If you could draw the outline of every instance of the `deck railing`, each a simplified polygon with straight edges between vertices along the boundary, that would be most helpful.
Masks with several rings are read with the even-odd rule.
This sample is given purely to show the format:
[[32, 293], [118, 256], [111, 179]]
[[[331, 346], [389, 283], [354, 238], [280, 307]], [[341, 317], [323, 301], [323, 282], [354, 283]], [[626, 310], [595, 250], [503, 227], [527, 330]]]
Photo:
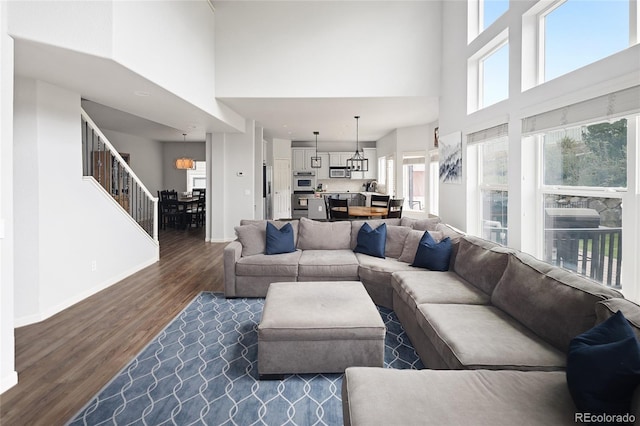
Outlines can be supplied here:
[[130, 167], [125, 159], [118, 152], [86, 113], [83, 109], [81, 113], [82, 135], [83, 175], [93, 177], [113, 198], [116, 203], [129, 214], [138, 225], [156, 241], [158, 241], [158, 199], [151, 194]]
[[622, 228], [599, 227], [601, 228], [555, 228], [545, 229], [545, 261], [585, 275], [608, 286], [621, 289], [620, 274], [622, 254]]

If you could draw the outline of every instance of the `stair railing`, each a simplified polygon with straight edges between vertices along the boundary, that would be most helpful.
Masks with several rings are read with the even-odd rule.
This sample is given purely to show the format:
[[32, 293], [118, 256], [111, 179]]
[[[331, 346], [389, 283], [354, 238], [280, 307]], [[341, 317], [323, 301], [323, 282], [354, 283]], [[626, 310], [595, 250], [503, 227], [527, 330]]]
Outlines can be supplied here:
[[81, 109], [83, 168], [83, 175], [93, 177], [133, 219], [154, 241], [158, 241], [158, 198], [152, 195], [123, 158], [91, 119], [85, 111]]

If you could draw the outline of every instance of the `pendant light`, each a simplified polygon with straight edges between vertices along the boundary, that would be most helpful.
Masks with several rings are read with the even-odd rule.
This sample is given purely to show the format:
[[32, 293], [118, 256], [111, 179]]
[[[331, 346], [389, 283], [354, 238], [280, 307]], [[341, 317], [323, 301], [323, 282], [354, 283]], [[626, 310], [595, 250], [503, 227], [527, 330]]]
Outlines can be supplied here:
[[359, 139], [358, 141], [359, 133], [359, 120], [360, 116], [355, 116], [356, 122], [356, 150], [354, 154], [351, 158], [347, 159], [346, 164], [347, 169], [351, 171], [359, 171], [364, 172], [368, 171], [368, 159], [361, 155], [359, 149]]
[[312, 132], [315, 136], [315, 156], [311, 156], [311, 168], [321, 168], [322, 166], [322, 158], [318, 156], [318, 149], [317, 151], [318, 143], [318, 138], [319, 132], [317, 131]]
[[195, 162], [192, 158], [186, 157], [186, 137], [186, 133], [183, 133], [183, 153], [185, 153], [183, 157], [176, 159], [175, 165], [177, 169], [183, 170], [190, 169], [195, 169]]

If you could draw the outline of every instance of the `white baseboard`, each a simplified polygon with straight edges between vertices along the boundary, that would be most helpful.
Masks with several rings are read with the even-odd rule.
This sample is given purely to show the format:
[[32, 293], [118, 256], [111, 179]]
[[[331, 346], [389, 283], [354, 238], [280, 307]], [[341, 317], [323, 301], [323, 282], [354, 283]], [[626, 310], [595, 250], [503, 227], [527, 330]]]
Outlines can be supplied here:
[[18, 383], [18, 375], [16, 371], [12, 371], [9, 375], [3, 377], [0, 381], [0, 394], [5, 392]]
[[47, 319], [54, 315], [91, 296], [105, 289], [127, 277], [149, 266], [158, 261], [158, 258], [152, 258], [109, 279], [66, 300], [56, 305], [38, 313], [20, 317], [15, 319], [14, 327], [20, 327], [36, 323]]

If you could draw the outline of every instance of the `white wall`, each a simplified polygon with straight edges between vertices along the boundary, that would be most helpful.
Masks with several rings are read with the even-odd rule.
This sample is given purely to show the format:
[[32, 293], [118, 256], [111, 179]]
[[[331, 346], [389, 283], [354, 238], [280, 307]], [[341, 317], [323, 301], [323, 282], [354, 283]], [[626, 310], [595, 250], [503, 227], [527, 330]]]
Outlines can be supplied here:
[[0, 394], [17, 383], [18, 377], [15, 367], [14, 316], [14, 264], [13, 248], [14, 240], [13, 217], [13, 73], [13, 39], [7, 35], [7, 2], [1, 1], [0, 6], [0, 91], [2, 95], [0, 99]]
[[[15, 37], [44, 43], [72, 50], [83, 52], [102, 57], [109, 57], [112, 51], [113, 1], [96, 1], [92, 2], [74, 1], [8, 1], [11, 16], [10, 27], [10, 33]], [[54, 24], [56, 31], [51, 31]]]
[[251, 120], [246, 120], [246, 133], [226, 134], [214, 134], [208, 135], [207, 149], [211, 149], [207, 154], [208, 167], [211, 178], [210, 200], [213, 206], [210, 210], [211, 224], [210, 231], [207, 240], [215, 242], [229, 241], [235, 239], [235, 232], [234, 227], [239, 225], [241, 219], [251, 219], [255, 218], [256, 207], [255, 192], [262, 189], [255, 186], [255, 174], [261, 172], [260, 165], [255, 164], [255, 122]]
[[[206, 111], [215, 111], [217, 107], [215, 99], [215, 52], [212, 47], [214, 43], [215, 23], [214, 14], [207, 1], [113, 1], [113, 58], [128, 68], [192, 103]], [[189, 128], [185, 122], [184, 129]]]
[[[83, 179], [80, 134], [80, 95], [45, 82], [18, 78], [15, 85], [15, 130], [16, 164], [36, 162], [38, 173], [34, 179], [29, 167], [16, 167], [14, 175], [16, 189], [14, 201], [16, 229], [35, 228], [15, 245], [15, 270], [38, 269], [38, 275], [16, 273], [14, 284], [16, 289], [30, 286], [34, 290], [31, 294], [15, 291], [15, 325], [23, 325], [44, 319], [112, 284], [158, 260], [158, 246], [115, 202], [93, 179]], [[34, 186], [19, 190], [24, 179]], [[29, 159], [19, 157], [36, 153], [36, 157]], [[24, 282], [36, 278], [38, 283]], [[97, 266], [92, 272], [92, 262]], [[29, 209], [29, 214], [20, 214]]]
[[221, 97], [268, 97], [437, 96], [440, 92], [439, 60], [441, 47], [441, 2], [385, 1], [364, 1], [244, 2], [216, 1], [216, 96]]
[[[215, 53], [214, 49], [215, 21], [214, 13], [208, 1], [165, 1], [161, 0], [135, 1], [100, 0], [96, 1], [77, 1], [8, 1], [11, 18], [9, 31], [20, 43], [16, 45], [30, 53], [28, 57], [18, 56], [26, 67], [30, 77], [46, 80], [78, 91], [87, 99], [180, 129], [199, 126], [201, 130], [241, 128], [244, 118], [216, 100], [215, 91]], [[151, 102], [145, 97], [131, 96], [136, 91], [150, 92], [155, 101]], [[52, 56], [51, 65], [39, 63], [46, 56]], [[92, 70], [82, 74], [79, 69]], [[108, 77], [102, 77], [100, 73], [109, 73]], [[56, 80], [46, 77], [56, 74]], [[110, 92], [103, 87], [114, 88]]]
[[183, 192], [187, 190], [187, 180], [186, 182], [187, 171], [176, 169], [175, 164], [176, 159], [185, 156], [192, 158], [196, 161], [206, 161], [206, 146], [205, 142], [166, 142], [162, 144], [162, 160], [163, 180], [160, 189], [175, 190], [179, 192]]
[[130, 165], [134, 172], [150, 192], [153, 196], [157, 196], [157, 191], [163, 189], [163, 172], [164, 168], [163, 155], [163, 144], [160, 142], [132, 135], [110, 130], [100, 129], [116, 149], [120, 153], [126, 153], [130, 154]]

